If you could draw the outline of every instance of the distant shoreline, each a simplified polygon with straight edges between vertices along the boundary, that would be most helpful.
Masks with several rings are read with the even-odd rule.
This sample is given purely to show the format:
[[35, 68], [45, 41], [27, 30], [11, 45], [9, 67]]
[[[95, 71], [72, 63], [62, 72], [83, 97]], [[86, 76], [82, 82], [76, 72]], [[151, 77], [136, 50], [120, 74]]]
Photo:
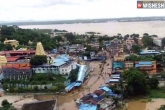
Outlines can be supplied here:
[[155, 21], [165, 21], [165, 17], [163, 16], [161, 17], [135, 17], [119, 18], [113, 18], [97, 19], [87, 19], [71, 20], [67, 20], [51, 21], [25, 21], [9, 22], [0, 22], [0, 25], [20, 25], [18, 26], [25, 25], [49, 25], [53, 24], [51, 25], [60, 24], [68, 24], [83, 23], [99, 23], [114, 22], [140, 22]]

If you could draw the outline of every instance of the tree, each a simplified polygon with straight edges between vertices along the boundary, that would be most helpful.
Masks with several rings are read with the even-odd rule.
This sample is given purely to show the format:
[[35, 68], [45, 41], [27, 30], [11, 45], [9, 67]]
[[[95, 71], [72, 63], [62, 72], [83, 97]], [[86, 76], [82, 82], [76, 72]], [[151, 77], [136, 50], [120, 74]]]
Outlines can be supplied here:
[[138, 45], [133, 45], [132, 47], [132, 51], [135, 53], [139, 54], [141, 50], [141, 47]]
[[47, 56], [43, 55], [35, 55], [35, 56], [31, 58], [30, 63], [32, 65], [41, 65], [45, 63], [47, 63]]
[[6, 100], [3, 100], [1, 104], [3, 107], [7, 107], [8, 105], [8, 108], [11, 104], [7, 101], [9, 100], [4, 99]]
[[154, 78], [149, 78], [147, 81], [147, 83], [150, 87], [152, 89], [157, 89], [158, 87], [159, 82], [157, 78], [153, 77]]
[[147, 93], [148, 91], [147, 83], [146, 82], [145, 75], [135, 68], [132, 68], [126, 71], [125, 72], [123, 76], [126, 81], [128, 94], [131, 95], [143, 95]]
[[154, 46], [153, 41], [153, 39], [151, 37], [147, 36], [143, 36], [142, 41], [144, 47], [153, 47]]
[[16, 110], [16, 108], [12, 106], [12, 103], [9, 103], [6, 99], [4, 100], [3, 100], [1, 104], [2, 106], [0, 109], [1, 110]]
[[78, 73], [78, 69], [74, 69], [73, 71], [72, 69], [68, 78], [68, 80], [69, 78], [71, 82], [75, 82], [77, 79]]
[[157, 110], [165, 110], [165, 105], [161, 105], [161, 107]]
[[38, 86], [34, 86], [33, 90], [36, 92], [38, 92], [39, 89]]
[[7, 51], [9, 50], [13, 50], [12, 46], [10, 44], [6, 44], [5, 47]]
[[165, 37], [163, 38], [162, 39], [162, 45], [164, 48], [165, 44]]

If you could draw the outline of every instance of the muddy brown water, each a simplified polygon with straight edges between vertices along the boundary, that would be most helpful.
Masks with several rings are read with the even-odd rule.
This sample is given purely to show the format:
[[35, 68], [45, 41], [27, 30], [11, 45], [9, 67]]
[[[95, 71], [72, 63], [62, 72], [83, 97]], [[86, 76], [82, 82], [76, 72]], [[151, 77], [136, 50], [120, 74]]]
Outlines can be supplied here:
[[123, 110], [158, 110], [156, 109], [160, 108], [161, 105], [165, 105], [165, 99], [164, 99], [158, 98], [160, 99], [152, 99], [151, 101], [145, 100], [147, 99], [142, 99], [128, 102], [126, 106]]
[[[36, 99], [41, 101], [42, 100], [47, 100], [55, 98], [53, 97], [58, 97], [57, 109], [58, 108], [60, 110], [78, 110], [78, 109], [74, 100], [81, 98], [82, 96], [86, 94], [91, 93], [96, 90], [97, 90], [99, 86], [104, 85], [105, 83], [109, 78], [108, 74], [104, 74], [103, 77], [101, 77], [98, 79], [100, 72], [99, 63], [101, 62], [91, 62], [90, 64], [93, 69], [94, 67], [94, 71], [91, 73], [91, 77], [85, 82], [81, 88], [77, 89], [74, 90], [70, 92], [65, 95], [62, 96], [62, 95], [57, 96], [53, 95], [38, 95], [34, 97]], [[106, 68], [103, 70], [107, 71], [108, 67], [104, 67]], [[109, 60], [108, 62], [110, 62]]]

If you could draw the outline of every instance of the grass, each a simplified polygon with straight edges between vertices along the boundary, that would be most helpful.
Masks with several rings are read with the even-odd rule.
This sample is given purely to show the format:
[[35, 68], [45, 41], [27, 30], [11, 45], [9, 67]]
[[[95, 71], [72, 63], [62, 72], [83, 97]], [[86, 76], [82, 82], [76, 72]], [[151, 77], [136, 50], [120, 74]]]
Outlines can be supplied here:
[[147, 96], [150, 98], [165, 98], [165, 88], [158, 88], [160, 89], [151, 90], [150, 94]]

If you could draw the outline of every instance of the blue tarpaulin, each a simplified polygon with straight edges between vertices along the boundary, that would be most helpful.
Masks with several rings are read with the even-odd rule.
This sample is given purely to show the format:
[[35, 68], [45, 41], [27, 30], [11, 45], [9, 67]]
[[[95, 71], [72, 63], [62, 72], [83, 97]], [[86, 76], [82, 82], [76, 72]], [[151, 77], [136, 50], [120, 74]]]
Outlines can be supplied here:
[[82, 104], [79, 106], [79, 110], [97, 110], [97, 106], [96, 105], [86, 104]]

